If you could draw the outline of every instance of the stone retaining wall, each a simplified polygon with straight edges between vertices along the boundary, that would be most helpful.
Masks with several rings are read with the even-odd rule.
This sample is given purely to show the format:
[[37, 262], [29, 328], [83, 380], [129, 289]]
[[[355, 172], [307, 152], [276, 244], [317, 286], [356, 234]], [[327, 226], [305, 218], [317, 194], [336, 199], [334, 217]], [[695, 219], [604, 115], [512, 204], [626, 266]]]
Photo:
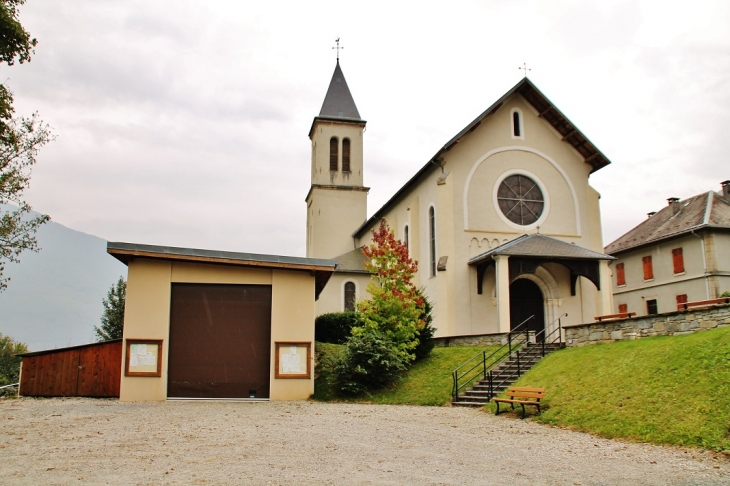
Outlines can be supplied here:
[[435, 347], [464, 346], [487, 347], [496, 344], [502, 345], [507, 343], [507, 333], [498, 333], [494, 334], [443, 337], [434, 338]]
[[673, 312], [607, 322], [583, 324], [564, 328], [567, 346], [572, 347], [658, 336], [691, 334], [697, 332], [720, 327], [730, 326], [730, 304], [699, 309]]
[[[730, 305], [717, 305], [712, 307], [693, 310], [679, 311], [635, 318], [616, 320], [608, 322], [580, 324], [563, 328], [568, 348], [572, 347], [657, 336], [690, 334], [696, 332], [719, 327], [730, 326]], [[495, 344], [506, 344], [506, 333], [497, 333], [493, 334], [444, 337], [434, 338], [435, 347], [462, 346], [474, 346], [485, 347]]]

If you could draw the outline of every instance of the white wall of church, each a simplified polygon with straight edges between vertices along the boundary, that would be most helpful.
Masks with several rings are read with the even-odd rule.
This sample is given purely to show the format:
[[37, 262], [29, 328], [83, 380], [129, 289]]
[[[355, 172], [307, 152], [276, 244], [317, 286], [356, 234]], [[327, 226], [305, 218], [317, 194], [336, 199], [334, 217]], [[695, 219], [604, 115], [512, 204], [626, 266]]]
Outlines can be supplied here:
[[369, 274], [343, 273], [334, 273], [321, 293], [319, 298], [316, 303], [316, 315], [319, 315], [330, 312], [341, 312], [345, 310], [344, 302], [345, 298], [344, 286], [346, 282], [353, 282], [356, 286], [356, 302], [367, 297], [366, 289], [370, 279]]
[[[348, 123], [317, 119], [314, 123], [313, 130], [310, 137], [312, 141], [312, 184], [329, 185], [363, 186], [363, 131], [364, 123]], [[338, 142], [338, 171], [330, 171], [330, 140], [334, 137]], [[343, 156], [343, 141], [346, 138], [350, 140], [350, 172], [342, 171]]]
[[[506, 221], [495, 205], [495, 188], [509, 172], [523, 173], [540, 182], [549, 200], [548, 213], [539, 223], [541, 233], [600, 252], [603, 250], [598, 195], [587, 183], [591, 168], [518, 94], [506, 101], [498, 111], [485, 119], [471, 134], [467, 134], [443, 156], [444, 174], [436, 166], [390, 207], [385, 216], [392, 228], [399, 228], [409, 220], [412, 253], [419, 256], [419, 281], [434, 304], [436, 336], [451, 336], [498, 332], [493, 268], [485, 276], [483, 293], [479, 296], [476, 289], [476, 270], [467, 264], [470, 258], [523, 234], [537, 232], [537, 227], [521, 228]], [[560, 296], [546, 303], [546, 321], [565, 312], [570, 313], [566, 323], [590, 322], [594, 316], [610, 312], [611, 294], [609, 287], [602, 295], [591, 282], [581, 278], [575, 296], [571, 296], [567, 269], [559, 265], [548, 270], [559, 284], [554, 293]], [[437, 240], [436, 259], [447, 255], [446, 270], [432, 276], [430, 270], [429, 209], [435, 207]], [[523, 137], [512, 137], [511, 114], [513, 107], [521, 110], [523, 117]], [[369, 242], [369, 233], [361, 236], [360, 245]], [[413, 223], [416, 207], [418, 227]]]
[[367, 191], [362, 188], [345, 189], [323, 188], [313, 187], [307, 201], [308, 207], [307, 255], [308, 258], [331, 258], [349, 252], [355, 248], [355, 241], [351, 233], [366, 220]]

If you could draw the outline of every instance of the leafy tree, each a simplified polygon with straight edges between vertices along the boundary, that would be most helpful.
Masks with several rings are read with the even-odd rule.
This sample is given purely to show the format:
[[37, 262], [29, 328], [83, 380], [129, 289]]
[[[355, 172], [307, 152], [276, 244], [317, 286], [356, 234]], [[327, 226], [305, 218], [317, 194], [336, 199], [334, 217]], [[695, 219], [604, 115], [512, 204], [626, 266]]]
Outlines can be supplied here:
[[342, 360], [335, 367], [336, 382], [342, 391], [355, 394], [385, 386], [393, 382], [401, 371], [408, 369], [416, 356], [420, 331], [425, 327], [427, 315], [424, 298], [420, 295], [412, 281], [418, 267], [416, 262], [409, 257], [407, 247], [394, 237], [385, 220], [381, 220], [379, 227], [373, 231], [373, 243], [362, 250], [367, 259], [364, 267], [373, 275], [367, 289], [372, 298], [358, 302], [361, 326], [352, 328], [352, 334], [346, 343]]
[[95, 326], [96, 341], [99, 342], [122, 338], [123, 334], [124, 313], [126, 294], [126, 281], [120, 276], [116, 284], [113, 284], [108, 292], [107, 296], [103, 301], [104, 310], [101, 319], [101, 327]]
[[27, 353], [28, 349], [27, 345], [21, 342], [16, 341], [11, 338], [0, 333], [0, 386], [17, 383], [19, 378], [19, 373], [21, 358], [13, 356], [14, 354]]
[[[5, 261], [18, 262], [20, 253], [26, 250], [39, 251], [35, 235], [37, 227], [51, 219], [46, 215], [29, 218], [31, 208], [23, 199], [23, 191], [29, 186], [31, 170], [36, 161], [36, 156], [40, 147], [53, 139], [50, 129], [34, 113], [30, 118], [20, 117], [14, 118], [13, 97], [12, 92], [4, 85], [0, 83], [0, 204], [13, 203], [19, 207], [15, 210], [2, 208], [0, 216], [0, 291], [7, 287], [7, 279], [2, 278]], [[17, 59], [20, 64], [31, 60], [30, 56], [37, 41], [32, 39], [19, 22], [17, 9], [26, 0], [0, 0], [0, 61], [12, 66]]]

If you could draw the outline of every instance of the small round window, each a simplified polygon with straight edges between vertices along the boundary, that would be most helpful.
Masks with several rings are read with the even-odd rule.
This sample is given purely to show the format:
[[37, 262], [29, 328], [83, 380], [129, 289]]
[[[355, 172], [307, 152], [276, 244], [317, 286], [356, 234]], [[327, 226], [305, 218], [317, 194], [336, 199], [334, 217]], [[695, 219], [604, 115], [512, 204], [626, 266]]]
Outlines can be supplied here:
[[511, 175], [503, 180], [500, 185], [497, 194], [497, 200], [500, 209], [507, 219], [519, 225], [526, 226], [535, 223], [543, 213], [545, 202], [542, 192], [536, 182], [524, 175]]

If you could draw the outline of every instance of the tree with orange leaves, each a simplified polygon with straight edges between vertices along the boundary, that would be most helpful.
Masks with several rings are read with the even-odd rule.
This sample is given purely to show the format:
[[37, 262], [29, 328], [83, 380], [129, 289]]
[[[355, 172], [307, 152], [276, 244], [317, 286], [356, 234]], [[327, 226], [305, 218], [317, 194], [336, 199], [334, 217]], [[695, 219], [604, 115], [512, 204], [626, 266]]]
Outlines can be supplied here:
[[362, 250], [367, 259], [365, 267], [373, 275], [367, 289], [372, 298], [358, 302], [358, 311], [361, 325], [352, 329], [352, 333], [345, 346], [343, 357], [335, 366], [335, 374], [340, 390], [347, 393], [356, 394], [386, 386], [394, 382], [399, 373], [409, 368], [416, 356], [415, 350], [419, 344], [419, 332], [425, 327], [428, 314], [425, 301], [411, 281], [418, 270], [417, 262], [411, 259], [404, 244], [395, 238], [385, 220], [381, 220], [379, 227], [373, 231], [373, 243]]

